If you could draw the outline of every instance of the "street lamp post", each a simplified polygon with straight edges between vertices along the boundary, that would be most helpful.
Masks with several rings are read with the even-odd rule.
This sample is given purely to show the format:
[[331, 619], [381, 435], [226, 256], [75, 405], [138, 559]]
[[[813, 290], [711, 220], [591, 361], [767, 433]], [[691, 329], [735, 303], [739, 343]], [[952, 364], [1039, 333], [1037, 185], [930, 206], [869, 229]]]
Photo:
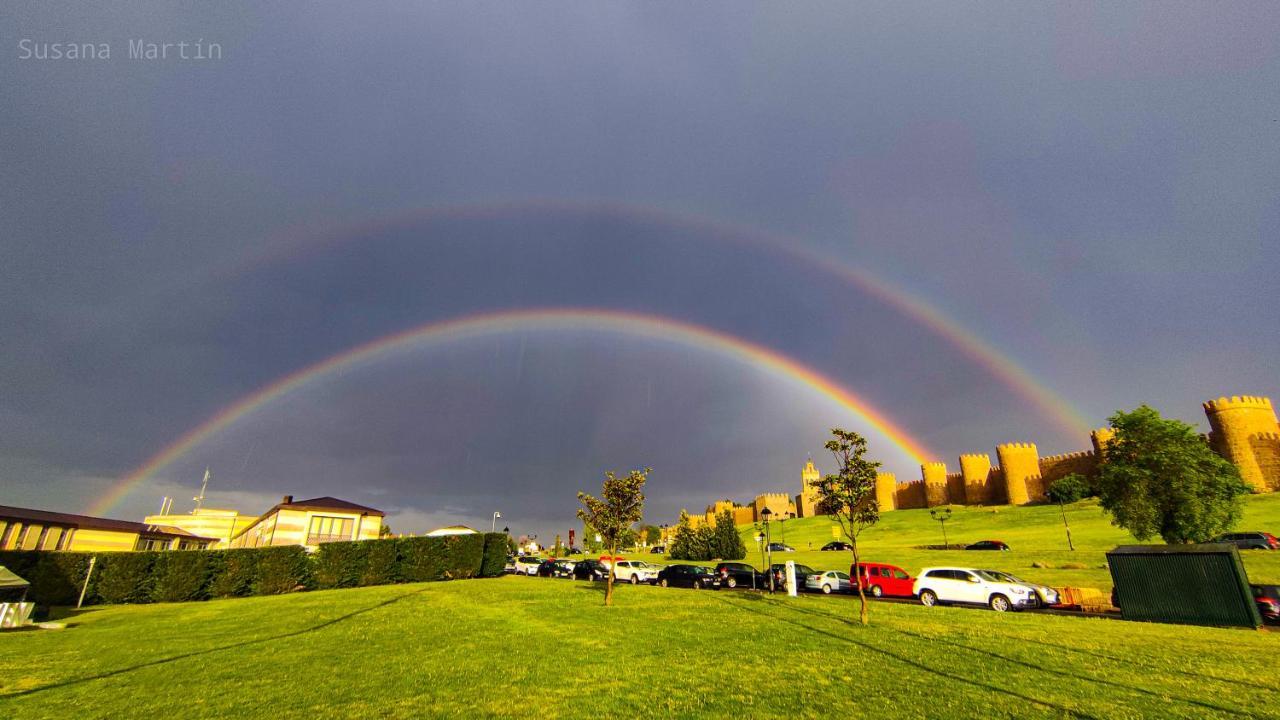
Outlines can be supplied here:
[[[757, 542], [761, 553], [762, 563], [765, 563], [765, 534], [758, 524], [757, 527], [758, 532], [756, 536]], [[752, 589], [755, 590], [755, 574], [754, 572], [752, 580], [753, 582]]]
[[500, 512], [494, 511], [491, 526], [491, 532], [496, 532], [496, 520], [501, 517]]
[[763, 521], [765, 534], [766, 565], [765, 569], [769, 577], [769, 589], [771, 595], [774, 591], [774, 581], [771, 569], [771, 541], [769, 521], [773, 513], [767, 506], [761, 511], [761, 516]]
[[939, 521], [942, 526], [942, 530], [944, 538], [944, 543], [943, 550], [948, 549], [949, 546], [945, 529], [945, 522], [952, 517], [952, 510], [949, 506], [941, 509], [935, 508], [930, 510], [930, 514], [932, 518]]

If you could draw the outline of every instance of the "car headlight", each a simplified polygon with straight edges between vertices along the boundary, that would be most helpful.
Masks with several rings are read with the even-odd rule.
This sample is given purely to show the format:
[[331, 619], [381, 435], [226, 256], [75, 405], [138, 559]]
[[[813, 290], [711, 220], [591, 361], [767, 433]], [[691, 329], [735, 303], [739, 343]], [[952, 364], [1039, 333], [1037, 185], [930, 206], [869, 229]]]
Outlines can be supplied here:
[[1019, 587], [1013, 587], [1010, 591], [1014, 594], [1020, 595], [1024, 595], [1028, 593], [1027, 589]]

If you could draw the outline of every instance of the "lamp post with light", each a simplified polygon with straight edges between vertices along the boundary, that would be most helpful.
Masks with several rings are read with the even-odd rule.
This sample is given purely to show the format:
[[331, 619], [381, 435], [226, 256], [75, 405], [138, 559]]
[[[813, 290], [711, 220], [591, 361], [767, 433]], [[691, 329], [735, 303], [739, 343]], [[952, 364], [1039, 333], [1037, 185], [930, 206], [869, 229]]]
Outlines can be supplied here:
[[944, 508], [935, 508], [930, 510], [930, 514], [932, 518], [939, 521], [942, 526], [942, 530], [944, 538], [944, 550], [948, 549], [948, 545], [947, 536], [945, 530], [945, 522], [952, 517], [952, 511], [949, 506]]
[[491, 533], [496, 531], [496, 520], [502, 517], [499, 511], [494, 511], [491, 524]]
[[770, 595], [774, 593], [774, 583], [773, 574], [771, 570], [771, 539], [769, 522], [773, 512], [766, 506], [761, 512], [761, 517], [764, 525], [765, 539], [766, 565], [765, 570], [768, 575]]

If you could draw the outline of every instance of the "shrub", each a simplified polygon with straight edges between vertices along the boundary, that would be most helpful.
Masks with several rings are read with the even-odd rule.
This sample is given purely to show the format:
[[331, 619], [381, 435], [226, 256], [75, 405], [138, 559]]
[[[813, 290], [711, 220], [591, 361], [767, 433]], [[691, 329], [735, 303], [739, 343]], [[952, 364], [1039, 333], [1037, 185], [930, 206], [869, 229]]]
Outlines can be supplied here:
[[367, 547], [371, 543], [377, 543], [385, 541], [347, 541], [323, 543], [313, 557], [313, 568], [315, 587], [319, 589], [342, 588], [354, 587], [360, 584], [368, 559]]
[[251, 591], [255, 595], [281, 594], [292, 591], [300, 586], [306, 588], [311, 586], [310, 559], [305, 549], [300, 546], [261, 547], [253, 550], [257, 554], [255, 571]]
[[487, 533], [484, 538], [483, 557], [479, 573], [480, 577], [494, 577], [502, 575], [504, 571], [508, 549], [508, 536], [502, 533]]
[[413, 582], [474, 577], [480, 572], [485, 541], [484, 536], [479, 534], [455, 535], [456, 536], [403, 538], [396, 541], [399, 548], [399, 577], [408, 582]]
[[153, 583], [153, 566], [159, 553], [153, 552], [110, 552], [97, 555], [95, 591], [98, 598], [105, 604], [136, 603], [150, 602]]
[[152, 576], [151, 600], [158, 602], [182, 602], [209, 598], [209, 585], [213, 568], [210, 553], [200, 550], [189, 550], [161, 553], [155, 558]]
[[0, 556], [0, 565], [31, 583], [27, 598], [38, 605], [74, 605], [78, 599], [91, 555], [86, 553], [22, 551], [1, 551]]
[[1090, 491], [1088, 483], [1084, 477], [1075, 472], [1051, 483], [1046, 494], [1051, 501], [1062, 504], [1068, 504], [1076, 502], [1089, 495]]
[[209, 594], [213, 597], [223, 598], [250, 595], [255, 577], [256, 577], [258, 552], [252, 549], [208, 551], [215, 567], [209, 587]]
[[363, 586], [381, 585], [394, 583], [399, 581], [397, 572], [398, 554], [398, 546], [395, 540], [389, 539], [363, 541], [367, 548], [364, 568], [358, 583]]

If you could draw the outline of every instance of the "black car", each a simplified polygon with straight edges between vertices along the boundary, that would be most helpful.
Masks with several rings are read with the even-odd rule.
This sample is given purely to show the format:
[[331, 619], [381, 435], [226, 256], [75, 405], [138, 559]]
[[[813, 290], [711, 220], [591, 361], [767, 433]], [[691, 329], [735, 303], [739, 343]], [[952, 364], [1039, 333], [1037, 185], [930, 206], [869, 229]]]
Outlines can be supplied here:
[[[786, 586], [786, 567], [785, 563], [777, 563], [770, 566], [770, 572], [773, 576], [775, 589], [784, 589]], [[796, 563], [795, 566], [795, 573], [798, 591], [804, 589], [807, 578], [811, 575], [819, 574], [818, 571], [808, 566]]]
[[571, 577], [573, 572], [573, 565], [563, 560], [553, 559], [546, 559], [541, 562], [538, 567], [536, 573], [538, 577], [557, 577], [562, 578]]
[[710, 568], [691, 565], [670, 565], [665, 567], [658, 573], [655, 582], [662, 587], [690, 587], [694, 589], [709, 589], [719, 587], [720, 579]]
[[745, 563], [733, 562], [723, 562], [714, 567], [714, 572], [720, 579], [720, 587], [725, 588], [735, 588], [739, 587], [756, 588], [762, 588], [766, 586], [766, 575], [757, 570], [752, 566]]
[[768, 550], [771, 552], [794, 552], [795, 548], [780, 542], [773, 542], [768, 545]]
[[656, 545], [658, 546], [653, 546], [650, 550], [650, 554], [664, 554], [666, 551], [665, 546], [661, 545]]
[[603, 581], [607, 579], [608, 569], [596, 559], [586, 559], [575, 563], [573, 570], [573, 579], [582, 580]]
[[824, 551], [851, 551], [853, 547], [849, 544], [841, 541], [834, 541], [826, 544], [819, 550]]
[[978, 550], [1001, 551], [1009, 551], [1010, 547], [1004, 542], [996, 540], [982, 540], [966, 546], [964, 550]]

